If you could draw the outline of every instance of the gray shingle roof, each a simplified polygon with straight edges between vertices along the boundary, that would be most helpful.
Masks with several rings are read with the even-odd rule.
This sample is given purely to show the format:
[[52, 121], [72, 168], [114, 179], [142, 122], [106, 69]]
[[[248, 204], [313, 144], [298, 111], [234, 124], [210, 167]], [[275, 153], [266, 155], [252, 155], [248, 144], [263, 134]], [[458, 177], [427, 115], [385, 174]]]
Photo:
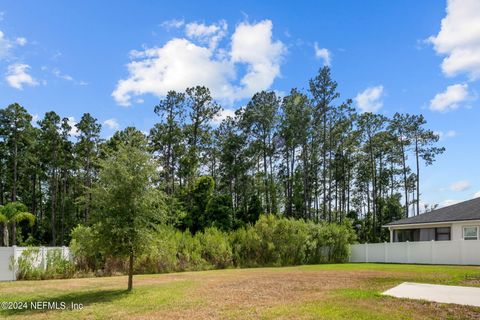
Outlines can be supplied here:
[[398, 220], [387, 224], [385, 226], [409, 224], [417, 224], [439, 222], [464, 221], [465, 220], [480, 220], [480, 197], [452, 205], [444, 207], [425, 213], [416, 216]]

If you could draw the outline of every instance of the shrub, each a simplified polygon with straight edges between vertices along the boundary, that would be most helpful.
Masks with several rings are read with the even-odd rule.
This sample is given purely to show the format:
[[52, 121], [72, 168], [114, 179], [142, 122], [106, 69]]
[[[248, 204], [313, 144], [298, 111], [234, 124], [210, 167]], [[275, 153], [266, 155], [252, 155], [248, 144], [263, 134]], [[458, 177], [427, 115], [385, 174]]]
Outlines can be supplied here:
[[142, 256], [138, 257], [134, 268], [136, 273], [161, 273], [178, 271], [178, 260], [177, 256], [178, 244], [177, 237], [180, 232], [169, 226], [161, 226], [152, 237], [152, 243], [147, 248]]
[[306, 247], [308, 239], [308, 230], [307, 225], [303, 220], [283, 219], [277, 219], [277, 221], [274, 230], [274, 240], [278, 254], [278, 259], [277, 264], [282, 266], [289, 265], [297, 265], [306, 263]]
[[354, 231], [348, 223], [340, 224], [317, 224], [300, 220], [281, 218], [271, 215], [260, 217], [256, 224], [243, 229], [239, 229], [231, 234], [231, 239], [235, 264], [239, 266], [249, 267], [262, 266], [277, 266], [294, 265], [310, 263], [344, 262], [348, 257], [349, 244], [354, 241]]
[[245, 229], [240, 229], [235, 232], [232, 237], [232, 244], [235, 250], [235, 259], [238, 265], [251, 267], [256, 266], [277, 266], [301, 264], [305, 262], [306, 247], [308, 238], [308, 230], [307, 225], [304, 221], [282, 218], [278, 218], [272, 215], [262, 215], [254, 226], [250, 226]]
[[202, 250], [201, 243], [198, 236], [194, 237], [188, 230], [185, 232], [176, 232], [176, 240], [178, 244], [177, 250], [178, 266], [178, 271], [195, 271], [200, 270], [211, 269], [212, 267], [202, 256]]
[[328, 223], [316, 224], [310, 222], [308, 228], [309, 238], [307, 244], [307, 263], [313, 264], [322, 263], [344, 262], [348, 260], [349, 252], [349, 244], [353, 243], [356, 237], [355, 233], [348, 220], [341, 224]]
[[261, 250], [260, 237], [256, 231], [253, 227], [249, 226], [250, 227], [238, 229], [231, 234], [231, 239], [233, 254], [234, 264], [237, 266], [250, 267], [254, 267], [261, 266], [260, 260]]
[[227, 234], [218, 230], [218, 229], [212, 227], [205, 229], [203, 233], [197, 233], [194, 237], [198, 237], [201, 245], [201, 252], [202, 258], [215, 268], [226, 268], [232, 266], [233, 259], [232, 252], [232, 248]]
[[75, 266], [73, 262], [69, 260], [69, 258], [63, 256], [61, 249], [51, 249], [46, 252], [46, 268], [44, 273], [44, 277], [48, 279], [59, 278], [72, 278], [75, 272]]
[[95, 232], [94, 228], [81, 225], [79, 225], [72, 230], [71, 235], [70, 249], [72, 253], [77, 270], [85, 272], [88, 271], [94, 271], [105, 262], [104, 258], [98, 248], [100, 247]]
[[[42, 271], [41, 267], [42, 259], [40, 248], [28, 248], [23, 251], [19, 257], [15, 261], [12, 256], [11, 269], [15, 267], [16, 275], [18, 280], [38, 280], [42, 278]], [[40, 267], [38, 266], [40, 263]]]
[[69, 259], [62, 256], [62, 251], [59, 249], [51, 249], [46, 252], [44, 262], [40, 248], [28, 248], [22, 252], [21, 256], [16, 259], [16, 261], [12, 261], [11, 267], [16, 268], [17, 279], [22, 280], [56, 279], [61, 278], [72, 278], [75, 272], [75, 266]]
[[[183, 232], [171, 226], [159, 226], [148, 235], [149, 242], [145, 244], [146, 249], [141, 256], [137, 257], [134, 269], [136, 273], [163, 273], [167, 272], [205, 270], [214, 268], [280, 266], [321, 263], [342, 262], [348, 260], [349, 250], [349, 244], [355, 240], [355, 234], [348, 220], [341, 224], [306, 222], [302, 220], [289, 219], [270, 215], [262, 215], [254, 225], [249, 225], [228, 233], [221, 231], [214, 227], [210, 227], [193, 235], [187, 230]], [[97, 275], [109, 275], [119, 273], [125, 273], [127, 265], [125, 259], [114, 259], [110, 257], [105, 257], [98, 249], [95, 231], [90, 227], [78, 226], [72, 233], [71, 251], [75, 256], [76, 269], [95, 271]], [[56, 274], [69, 270], [56, 270]]]

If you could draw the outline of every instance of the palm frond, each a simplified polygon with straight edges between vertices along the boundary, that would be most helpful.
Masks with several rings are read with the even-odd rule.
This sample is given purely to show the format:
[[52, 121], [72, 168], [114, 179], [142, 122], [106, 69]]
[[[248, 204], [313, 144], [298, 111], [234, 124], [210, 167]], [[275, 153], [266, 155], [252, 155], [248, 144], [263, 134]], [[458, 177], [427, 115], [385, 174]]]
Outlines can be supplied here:
[[22, 221], [28, 221], [29, 225], [29, 226], [33, 226], [35, 221], [35, 216], [32, 214], [28, 212], [17, 212], [12, 218], [12, 220], [18, 223]]

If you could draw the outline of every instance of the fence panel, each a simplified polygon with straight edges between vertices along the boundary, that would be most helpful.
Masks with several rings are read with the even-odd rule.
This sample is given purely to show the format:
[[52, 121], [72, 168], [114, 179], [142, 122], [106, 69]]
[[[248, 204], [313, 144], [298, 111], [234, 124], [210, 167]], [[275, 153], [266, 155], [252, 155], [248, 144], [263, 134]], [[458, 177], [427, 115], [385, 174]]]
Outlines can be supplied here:
[[14, 280], [14, 274], [12, 270], [10, 270], [10, 263], [11, 259], [13, 256], [13, 251], [14, 251], [12, 247], [0, 247], [0, 281], [9, 281]]
[[71, 259], [70, 251], [68, 247], [19, 247], [14, 246], [10, 247], [0, 247], [0, 281], [7, 281], [16, 280], [16, 270], [12, 270], [11, 266], [11, 262], [14, 258], [16, 260], [27, 250], [34, 250], [36, 254], [30, 254], [29, 257], [32, 261], [32, 265], [36, 267], [41, 267], [45, 269], [47, 265], [47, 259], [49, 251], [58, 250], [65, 259]]
[[351, 246], [351, 251], [350, 262], [375, 262], [398, 263], [438, 264], [478, 265], [480, 265], [480, 240], [455, 240], [453, 241], [431, 241], [409, 242], [384, 243], [368, 244], [357, 244]]
[[387, 255], [386, 259], [383, 261], [371, 261], [374, 262], [386, 262], [401, 263], [409, 260], [408, 257], [408, 248], [406, 243], [391, 243], [391, 246], [387, 245], [389, 244], [383, 243], [385, 244], [381, 244], [386, 248]]

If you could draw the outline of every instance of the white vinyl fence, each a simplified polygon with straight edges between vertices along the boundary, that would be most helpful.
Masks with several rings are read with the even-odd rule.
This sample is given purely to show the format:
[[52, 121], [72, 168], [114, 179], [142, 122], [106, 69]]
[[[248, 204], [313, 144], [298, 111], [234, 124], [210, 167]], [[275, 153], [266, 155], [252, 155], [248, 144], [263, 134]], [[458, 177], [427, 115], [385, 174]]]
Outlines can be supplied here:
[[454, 240], [450, 241], [431, 241], [409, 242], [382, 243], [364, 244], [351, 245], [351, 251], [350, 262], [372, 262], [395, 263], [432, 264], [445, 264], [468, 265], [480, 265], [480, 240]]
[[[22, 256], [22, 252], [28, 249], [32, 249], [32, 247], [21, 247], [14, 246], [10, 247], [0, 247], [0, 281], [9, 281], [16, 280], [16, 271], [12, 264], [14, 258], [17, 262], [17, 259]], [[32, 263], [34, 267], [41, 267], [45, 269], [47, 265], [47, 252], [53, 250], [60, 250], [61, 254], [64, 259], [71, 259], [70, 251], [68, 247], [37, 247], [38, 251], [38, 254], [34, 255]]]

